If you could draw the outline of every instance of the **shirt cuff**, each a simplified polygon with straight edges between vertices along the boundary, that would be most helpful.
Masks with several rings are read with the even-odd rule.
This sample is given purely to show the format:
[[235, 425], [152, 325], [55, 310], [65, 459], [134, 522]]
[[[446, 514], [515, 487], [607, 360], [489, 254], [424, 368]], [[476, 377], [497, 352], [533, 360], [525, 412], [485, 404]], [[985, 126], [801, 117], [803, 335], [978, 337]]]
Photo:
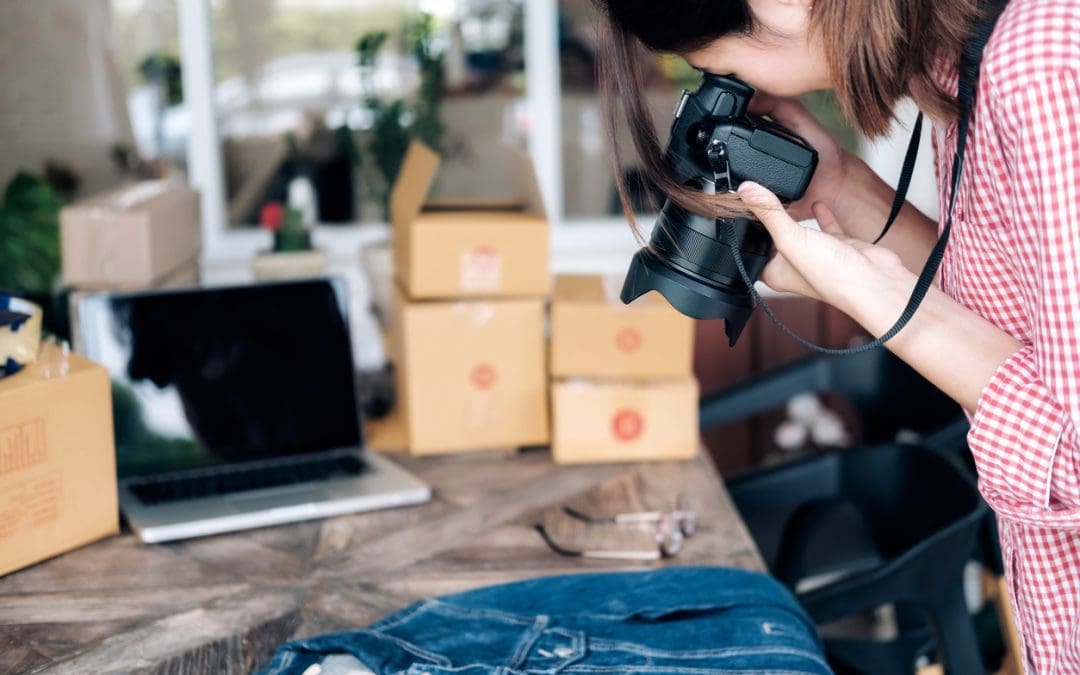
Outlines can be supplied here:
[[1050, 509], [1055, 458], [1058, 453], [1067, 421], [1066, 413], [1044, 386], [1035, 365], [1033, 347], [1025, 346], [1007, 359], [999, 366], [981, 393], [968, 437], [968, 441], [978, 470], [980, 488], [988, 503], [998, 511], [1038, 511]]

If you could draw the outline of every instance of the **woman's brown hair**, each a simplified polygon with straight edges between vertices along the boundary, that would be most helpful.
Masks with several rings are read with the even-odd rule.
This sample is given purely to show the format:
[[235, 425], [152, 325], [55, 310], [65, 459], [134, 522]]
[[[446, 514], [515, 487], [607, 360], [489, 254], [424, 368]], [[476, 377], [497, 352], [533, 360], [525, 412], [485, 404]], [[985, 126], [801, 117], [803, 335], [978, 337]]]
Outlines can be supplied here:
[[[844, 117], [870, 137], [884, 135], [893, 120], [895, 106], [902, 97], [910, 95], [920, 109], [934, 119], [945, 120], [957, 115], [956, 100], [936, 83], [931, 73], [940, 59], [956, 59], [979, 11], [979, 0], [816, 0], [810, 15], [810, 29], [826, 48], [826, 57]], [[755, 24], [748, 0], [593, 0], [602, 14], [598, 71], [617, 183], [624, 211], [633, 223], [633, 215], [615, 138], [620, 104], [627, 118], [636, 150], [650, 179], [677, 204], [698, 213], [723, 217], [744, 211], [732, 195], [709, 196], [676, 183], [644, 98], [646, 51], [687, 54], [726, 34], [754, 34]]]

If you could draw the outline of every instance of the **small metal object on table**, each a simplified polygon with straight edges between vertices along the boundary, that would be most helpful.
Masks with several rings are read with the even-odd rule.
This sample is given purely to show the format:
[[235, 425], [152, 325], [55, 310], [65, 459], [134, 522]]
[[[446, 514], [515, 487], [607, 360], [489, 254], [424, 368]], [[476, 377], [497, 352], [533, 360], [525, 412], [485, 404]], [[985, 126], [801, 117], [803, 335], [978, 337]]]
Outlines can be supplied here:
[[[433, 485], [434, 499], [422, 506], [338, 517], [163, 545], [143, 545], [129, 532], [0, 578], [0, 672], [100, 673], [113, 672], [178, 673], [247, 672], [266, 664], [277, 645], [291, 638], [362, 627], [420, 598], [530, 577], [578, 572], [652, 568], [662, 565], [720, 565], [762, 570], [762, 560], [705, 452], [689, 462], [624, 465], [556, 466], [546, 450], [511, 454], [487, 454], [429, 458], [396, 457], [398, 462]], [[569, 517], [561, 510], [565, 503], [592, 514], [667, 509], [678, 493], [686, 493], [696, 511], [697, 531], [676, 557], [660, 562], [632, 563], [560, 557], [552, 553], [532, 528], [539, 521], [566, 546], [623, 549], [650, 545], [652, 531], [596, 526]]]

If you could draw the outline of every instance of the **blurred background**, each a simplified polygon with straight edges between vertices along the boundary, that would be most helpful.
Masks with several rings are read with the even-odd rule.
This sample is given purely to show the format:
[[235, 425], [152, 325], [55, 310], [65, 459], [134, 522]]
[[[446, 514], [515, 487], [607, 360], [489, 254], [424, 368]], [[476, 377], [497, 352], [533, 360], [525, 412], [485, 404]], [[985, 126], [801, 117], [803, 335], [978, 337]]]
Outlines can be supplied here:
[[[637, 245], [618, 208], [595, 79], [596, 17], [590, 0], [41, 0], [0, 4], [0, 144], [0, 186], [11, 186], [19, 175], [40, 179], [60, 206], [121, 184], [148, 178], [181, 177], [202, 193], [200, 276], [205, 283], [248, 281], [252, 276], [251, 261], [270, 241], [259, 225], [266, 204], [286, 202], [290, 185], [300, 176], [314, 188], [315, 241], [328, 257], [326, 270], [350, 281], [356, 360], [363, 369], [377, 369], [385, 363], [373, 301], [391, 282], [387, 199], [409, 139], [420, 138], [441, 152], [446, 164], [434, 188], [434, 196], [490, 198], [506, 194], [511, 185], [501, 146], [516, 147], [531, 154], [552, 228], [551, 272], [622, 274]], [[704, 321], [699, 325], [698, 374], [705, 390], [769, 369], [804, 352], [753, 326], [745, 355], [728, 352], [718, 327]], [[870, 144], [845, 126], [828, 94], [807, 96], [806, 102], [845, 145], [865, 157], [888, 181], [897, 177], [912, 110], [904, 110], [894, 135]], [[49, 291], [60, 256], [46, 244], [32, 261], [21, 253], [17, 232], [0, 220], [0, 269], [18, 270], [20, 281], [0, 283], [28, 293]], [[696, 86], [696, 74], [677, 58], [656, 57], [649, 75], [649, 101], [662, 132], [681, 89]], [[844, 344], [859, 332], [821, 307], [778, 298], [778, 310], [808, 337]], [[915, 204], [932, 216], [937, 210], [929, 150], [923, 154], [910, 195]], [[619, 141], [642, 210], [652, 189], [639, 176], [628, 139]]]

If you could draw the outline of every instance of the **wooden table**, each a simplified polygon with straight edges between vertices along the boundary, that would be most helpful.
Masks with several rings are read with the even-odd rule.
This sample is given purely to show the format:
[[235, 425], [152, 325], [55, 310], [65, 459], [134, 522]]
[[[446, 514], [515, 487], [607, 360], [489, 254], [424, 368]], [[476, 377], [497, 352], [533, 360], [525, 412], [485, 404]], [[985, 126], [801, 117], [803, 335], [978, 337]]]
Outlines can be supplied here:
[[558, 557], [547, 549], [531, 526], [542, 519], [562, 544], [649, 548], [649, 532], [580, 524], [560, 512], [564, 502], [597, 513], [671, 508], [679, 490], [687, 492], [697, 513], [699, 530], [672, 564], [714, 564], [762, 570], [762, 562], [719, 477], [703, 452], [696, 461], [681, 463], [556, 467], [545, 450], [515, 455], [478, 455], [419, 459], [400, 456], [401, 463], [434, 486], [434, 500], [422, 506], [332, 518], [165, 545], [144, 545], [128, 532], [0, 579], [0, 673], [35, 672], [103, 673], [108, 672], [193, 673], [246, 672], [265, 665], [276, 647], [286, 639], [361, 627], [420, 598], [534, 576], [619, 569], [619, 563]]

